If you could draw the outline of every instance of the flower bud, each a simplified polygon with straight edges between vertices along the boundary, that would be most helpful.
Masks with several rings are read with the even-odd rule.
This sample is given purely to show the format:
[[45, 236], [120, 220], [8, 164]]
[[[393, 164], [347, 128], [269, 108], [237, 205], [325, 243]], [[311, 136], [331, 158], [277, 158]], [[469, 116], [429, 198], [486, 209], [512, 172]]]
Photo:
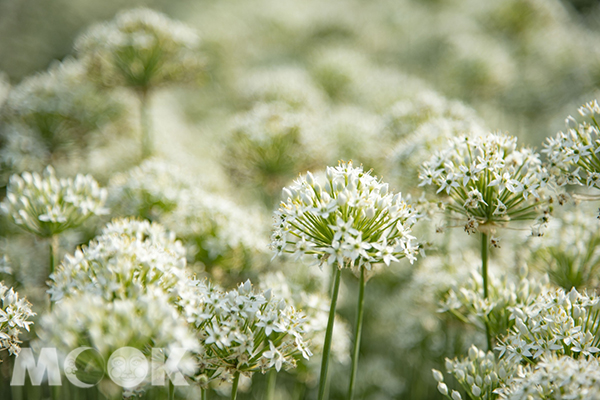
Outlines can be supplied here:
[[443, 395], [445, 396], [448, 395], [448, 388], [446, 384], [442, 382], [439, 382], [437, 386], [438, 391]]

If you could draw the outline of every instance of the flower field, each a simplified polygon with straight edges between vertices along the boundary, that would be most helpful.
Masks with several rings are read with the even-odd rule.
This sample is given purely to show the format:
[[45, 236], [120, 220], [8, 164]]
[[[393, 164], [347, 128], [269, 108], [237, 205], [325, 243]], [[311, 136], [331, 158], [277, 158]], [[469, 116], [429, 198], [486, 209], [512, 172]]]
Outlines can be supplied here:
[[21, 400], [215, 399], [308, 400], [469, 399], [473, 400], [600, 399], [600, 14], [600, 5], [587, 0], [380, 0], [197, 2], [135, 1], [126, 8], [114, 1], [0, 2], [0, 220], [0, 399]]

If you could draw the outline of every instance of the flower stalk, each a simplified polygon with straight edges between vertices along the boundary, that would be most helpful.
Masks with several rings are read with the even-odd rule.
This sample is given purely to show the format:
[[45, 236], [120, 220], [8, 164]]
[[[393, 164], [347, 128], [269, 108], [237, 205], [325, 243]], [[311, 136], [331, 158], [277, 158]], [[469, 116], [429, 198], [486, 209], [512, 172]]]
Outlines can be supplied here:
[[240, 372], [238, 371], [234, 374], [233, 387], [232, 385], [231, 396], [231, 400], [236, 400], [240, 376]]
[[363, 266], [360, 271], [359, 295], [358, 300], [357, 317], [355, 334], [354, 339], [354, 344], [351, 375], [348, 395], [348, 399], [352, 400], [353, 398], [358, 368], [358, 362], [361, 339], [364, 310], [364, 292], [366, 284], [365, 273], [365, 267]]
[[324, 400], [328, 377], [329, 358], [331, 349], [331, 344], [332, 340], [337, 301], [341, 279], [341, 269], [337, 268], [335, 272], [334, 279], [333, 290], [326, 333], [323, 351], [321, 366], [319, 388], [318, 400]]

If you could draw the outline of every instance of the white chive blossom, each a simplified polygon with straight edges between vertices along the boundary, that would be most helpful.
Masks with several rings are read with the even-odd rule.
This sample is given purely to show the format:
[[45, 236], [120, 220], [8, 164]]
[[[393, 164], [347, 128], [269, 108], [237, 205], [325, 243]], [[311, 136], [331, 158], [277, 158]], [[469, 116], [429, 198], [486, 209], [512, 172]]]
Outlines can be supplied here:
[[277, 255], [285, 253], [293, 254], [297, 258], [307, 255], [315, 258], [321, 264], [327, 264], [358, 269], [363, 266], [370, 271], [373, 263], [390, 263], [406, 257], [412, 264], [420, 248], [415, 237], [411, 235], [411, 229], [418, 217], [414, 209], [402, 199], [401, 194], [395, 194], [390, 191], [387, 184], [378, 180], [360, 167], [354, 167], [351, 162], [341, 163], [338, 167], [327, 167], [325, 179], [317, 179], [309, 172], [283, 190], [284, 197], [275, 218], [275, 230], [272, 236], [272, 247]]

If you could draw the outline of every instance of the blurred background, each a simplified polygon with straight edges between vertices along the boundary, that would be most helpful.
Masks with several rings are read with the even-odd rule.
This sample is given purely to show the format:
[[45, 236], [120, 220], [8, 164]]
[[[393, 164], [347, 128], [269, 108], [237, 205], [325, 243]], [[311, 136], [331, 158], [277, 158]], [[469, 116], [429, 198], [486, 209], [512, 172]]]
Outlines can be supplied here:
[[[597, 98], [600, 81], [600, 4], [594, 0], [350, 0], [144, 1], [86, 0], [0, 0], [0, 106], [5, 102], [0, 133], [0, 197], [4, 197], [10, 174], [38, 170], [51, 163], [61, 177], [90, 172], [109, 192], [110, 215], [61, 236], [61, 257], [93, 238], [112, 216], [136, 216], [163, 224], [185, 242], [189, 267], [226, 287], [282, 271], [305, 291], [327, 291], [327, 273], [292, 260], [272, 260], [268, 245], [272, 211], [276, 208], [282, 188], [299, 174], [351, 159], [385, 179], [394, 189], [419, 199], [418, 168], [447, 137], [466, 131], [504, 131], [518, 137], [519, 142], [539, 149], [545, 138], [564, 128], [564, 119], [585, 102]], [[430, 368], [442, 369], [444, 358], [463, 353], [470, 343], [484, 343], [482, 333], [438, 312], [438, 301], [449, 287], [465, 278], [477, 262], [475, 241], [454, 239], [451, 233], [435, 234], [435, 220], [420, 233], [432, 243], [429, 256], [411, 267], [407, 262], [397, 263], [369, 281], [357, 397], [365, 399], [440, 399]], [[113, 19], [120, 11], [140, 6], [151, 8], [185, 24], [199, 34], [202, 71], [191, 80], [154, 86], [146, 109], [138, 105], [136, 93], [123, 86], [73, 99], [70, 87], [46, 102], [68, 103], [68, 110], [107, 108], [70, 126], [49, 129], [46, 136], [21, 132], [23, 121], [15, 124], [16, 104], [42, 108], [26, 96], [29, 78], [50, 69], [53, 78], [64, 84], [57, 62], [78, 58], [73, 44], [91, 25]], [[4, 278], [44, 312], [47, 244], [2, 221], [0, 246]], [[300, 372], [279, 377], [277, 393], [280, 399], [315, 397], [316, 371], [308, 365]], [[492, 255], [495, 270], [518, 271], [527, 232], [518, 232]], [[347, 385], [348, 347], [342, 331], [330, 398], [343, 399]], [[357, 280], [346, 275], [339, 310], [341, 321], [353, 325]], [[261, 399], [265, 379], [258, 373], [253, 383], [247, 382], [240, 399]], [[151, 129], [155, 157], [141, 161], [139, 142], [143, 129]], [[144, 128], [143, 115], [147, 115], [150, 128]], [[62, 108], [51, 112], [66, 118]]]

